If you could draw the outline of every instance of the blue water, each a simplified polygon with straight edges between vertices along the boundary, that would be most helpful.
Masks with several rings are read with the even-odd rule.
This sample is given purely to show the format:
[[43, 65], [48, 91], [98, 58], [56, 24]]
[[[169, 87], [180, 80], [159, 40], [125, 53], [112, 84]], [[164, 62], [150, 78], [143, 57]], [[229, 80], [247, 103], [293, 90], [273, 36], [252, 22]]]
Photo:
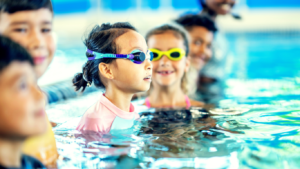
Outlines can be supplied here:
[[[234, 56], [233, 69], [226, 83], [226, 98], [219, 103], [222, 109], [218, 111], [226, 114], [213, 114], [217, 110], [209, 112], [202, 110], [190, 110], [165, 111], [142, 113], [142, 106], [137, 106], [138, 110], [141, 114], [141, 121], [136, 123], [132, 129], [109, 135], [103, 135], [99, 133], [81, 133], [74, 130], [83, 113], [98, 99], [101, 92], [97, 92], [84, 96], [49, 105], [47, 112], [50, 120], [59, 124], [54, 130], [56, 136], [58, 149], [61, 156], [58, 164], [60, 168], [228, 168], [257, 169], [266, 168], [295, 169], [300, 168], [300, 83], [299, 76], [300, 66], [300, 32], [290, 32], [256, 33], [230, 34], [226, 35], [229, 40], [229, 45]], [[139, 100], [133, 104], [140, 105]], [[235, 112], [238, 115], [230, 115]]]
[[[104, 0], [99, 3], [97, 1], [99, 0], [52, 0], [55, 14], [68, 14], [73, 13], [86, 12], [93, 7], [95, 9], [100, 7], [101, 10], [124, 11], [132, 9], [136, 9], [139, 2], [142, 8], [147, 9], [156, 10], [162, 7], [166, 7], [165, 4], [161, 3], [163, 1], [157, 0], [141, 0], [140, 2], [136, 0]], [[296, 8], [296, 9], [300, 7], [300, 0], [284, 0], [286, 1], [278, 0], [245, 0], [245, 3], [250, 9], [265, 8]], [[189, 10], [193, 9], [194, 10], [201, 10], [202, 7], [200, 5], [199, 0], [184, 0], [186, 1], [178, 0], [170, 0], [170, 6], [177, 10], [187, 9]]]

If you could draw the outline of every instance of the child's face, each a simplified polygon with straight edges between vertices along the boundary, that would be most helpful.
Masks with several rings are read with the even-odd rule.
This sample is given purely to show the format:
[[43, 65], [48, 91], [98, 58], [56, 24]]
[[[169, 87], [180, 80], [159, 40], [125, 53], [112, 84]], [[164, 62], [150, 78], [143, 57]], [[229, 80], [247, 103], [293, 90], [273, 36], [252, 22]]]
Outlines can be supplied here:
[[[112, 62], [112, 69], [114, 77], [113, 81], [116, 86], [120, 89], [129, 93], [133, 93], [142, 92], [149, 90], [151, 82], [152, 69], [152, 65], [150, 60], [146, 59], [142, 64], [136, 64], [131, 61], [127, 59], [117, 59]], [[145, 40], [143, 36], [136, 32], [131, 30], [122, 35], [116, 39], [116, 43], [118, 50], [118, 54], [129, 54], [134, 51], [140, 51], [146, 54], [148, 48]]]
[[200, 26], [194, 26], [189, 32], [191, 39], [189, 46], [190, 46], [190, 54], [189, 58], [191, 62], [191, 65], [199, 71], [202, 69], [205, 64], [209, 61], [212, 56], [212, 49], [213, 33], [205, 28]]
[[38, 87], [36, 81], [36, 77], [34, 71], [32, 67], [29, 63], [23, 62], [12, 62], [8, 67], [1, 71], [0, 76], [0, 91], [1, 95], [0, 100], [0, 137], [4, 137], [10, 139], [23, 139], [30, 136], [41, 134], [46, 131], [47, 127], [46, 119], [44, 110], [45, 104], [42, 92]]
[[[178, 61], [174, 61], [170, 60], [167, 56], [164, 55], [160, 60], [154, 61], [152, 62], [153, 66], [153, 74], [152, 78], [153, 84], [155, 87], [157, 85], [167, 87], [174, 85], [180, 86], [181, 85], [181, 81], [185, 72], [187, 72], [189, 67], [189, 62], [186, 57], [184, 57], [180, 60]], [[166, 32], [162, 34], [152, 35], [148, 40], [148, 47], [157, 49], [161, 51], [167, 51], [174, 48], [180, 48], [185, 50], [184, 42], [182, 38], [178, 37], [175, 36], [173, 32]]]
[[53, 36], [52, 31], [52, 21], [53, 17], [51, 12], [49, 9], [41, 8], [43, 9], [36, 10], [22, 11], [11, 14], [5, 13], [0, 13], [0, 34], [4, 35], [19, 43], [20, 44], [29, 51], [33, 58], [35, 63], [35, 71], [38, 77], [38, 78], [42, 76], [48, 67], [52, 60], [54, 55], [55, 49], [55, 45]]

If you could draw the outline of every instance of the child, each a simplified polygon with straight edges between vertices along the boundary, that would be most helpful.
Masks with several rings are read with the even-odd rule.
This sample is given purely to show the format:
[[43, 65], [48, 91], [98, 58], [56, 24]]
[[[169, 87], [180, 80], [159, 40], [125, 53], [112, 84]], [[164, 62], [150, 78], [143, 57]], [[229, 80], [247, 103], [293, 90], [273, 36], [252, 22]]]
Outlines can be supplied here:
[[85, 40], [85, 45], [87, 49], [86, 55], [88, 60], [83, 67], [83, 72], [76, 75], [73, 80], [73, 83], [78, 91], [81, 87], [83, 91], [94, 82], [95, 86], [105, 88], [105, 94], [101, 95], [99, 100], [91, 107], [87, 111], [82, 118], [76, 130], [85, 131], [94, 131], [104, 133], [108, 133], [115, 130], [131, 128], [135, 119], [139, 118], [139, 115], [134, 111], [134, 107], [130, 102], [135, 93], [147, 91], [150, 88], [152, 69], [151, 61], [153, 56], [151, 52], [147, 50], [147, 45], [145, 39], [138, 33], [137, 33], [135, 28], [128, 23], [119, 22], [114, 24], [103, 24], [100, 26], [96, 25]]
[[177, 19], [176, 22], [185, 28], [188, 32], [191, 39], [189, 44], [190, 50], [190, 55], [191, 65], [198, 71], [200, 71], [203, 67], [210, 59], [212, 56], [212, 45], [214, 37], [214, 34], [217, 30], [213, 21], [206, 17], [198, 15], [186, 15]]
[[214, 39], [214, 35], [217, 29], [213, 21], [208, 18], [209, 17], [198, 15], [186, 15], [177, 19], [176, 22], [182, 26], [187, 30], [189, 34], [191, 39], [189, 44], [190, 50], [190, 57], [189, 57], [192, 66], [188, 73], [189, 85], [189, 96], [197, 100], [202, 100], [202, 92], [200, 92], [202, 85], [197, 84], [200, 80], [199, 76], [201, 71], [206, 64], [211, 60], [212, 56], [212, 44]]
[[165, 24], [151, 30], [146, 36], [146, 40], [150, 51], [152, 51], [154, 56], [152, 64], [153, 64], [153, 71], [152, 88], [149, 92], [149, 97], [145, 99], [145, 104], [148, 108], [153, 107], [153, 108], [172, 107], [184, 107], [188, 109], [192, 106], [196, 106], [200, 107], [204, 105], [203, 103], [192, 100], [187, 97], [187, 87], [186, 89], [187, 82], [186, 75], [189, 69], [190, 62], [187, 58], [189, 51], [189, 44], [187, 36], [183, 28], [177, 25], [173, 24]]
[[43, 94], [38, 87], [36, 83], [37, 79], [34, 72], [34, 63], [31, 57], [24, 48], [7, 38], [0, 36], [0, 51], [1, 55], [0, 60], [0, 91], [1, 95], [0, 100], [0, 168], [45, 168], [43, 164], [34, 158], [26, 155], [22, 155], [22, 147], [26, 138], [47, 132], [47, 121], [44, 109], [45, 105]]
[[[53, 58], [55, 50], [55, 44], [53, 39], [52, 30], [53, 11], [51, 1], [49, 0], [0, 0], [0, 34], [8, 37], [22, 45], [31, 55], [35, 64], [34, 68], [37, 78], [41, 77], [47, 69]], [[37, 158], [47, 165], [54, 163], [58, 157], [54, 135], [50, 123], [48, 122], [48, 131], [46, 134], [28, 139], [24, 146], [24, 152]]]

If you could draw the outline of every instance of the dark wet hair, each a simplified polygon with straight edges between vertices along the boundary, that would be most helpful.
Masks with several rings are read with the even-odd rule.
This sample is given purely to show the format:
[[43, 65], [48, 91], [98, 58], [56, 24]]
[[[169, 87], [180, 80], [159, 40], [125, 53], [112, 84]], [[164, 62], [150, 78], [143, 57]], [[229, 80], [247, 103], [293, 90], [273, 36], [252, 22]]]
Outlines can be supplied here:
[[17, 61], [22, 62], [27, 62], [31, 64], [33, 67], [34, 63], [33, 60], [31, 56], [22, 46], [6, 37], [0, 36], [0, 72], [1, 72], [13, 62]]
[[[95, 52], [100, 53], [107, 53], [116, 54], [120, 51], [120, 47], [115, 43], [116, 38], [131, 30], [137, 31], [130, 23], [126, 22], [118, 22], [114, 24], [107, 23], [100, 26], [98, 25], [95, 26], [84, 41], [86, 48]], [[81, 87], [83, 92], [88, 84], [94, 82], [95, 86], [101, 88], [105, 88], [104, 84], [102, 83], [100, 78], [98, 65], [102, 62], [105, 63], [110, 63], [116, 59], [108, 58], [101, 59], [97, 59], [86, 62], [83, 67], [82, 72], [77, 74], [73, 79], [73, 84], [77, 92]], [[90, 53], [86, 52], [86, 58], [93, 57]]]
[[167, 23], [160, 26], [156, 27], [149, 31], [146, 35], [146, 42], [148, 43], [149, 38], [154, 35], [161, 34], [171, 31], [174, 35], [175, 37], [180, 38], [183, 40], [186, 52], [186, 56], [188, 56], [189, 52], [189, 43], [188, 36], [185, 30], [179, 25], [175, 23]]
[[43, 8], [49, 9], [52, 13], [53, 11], [53, 7], [51, 1], [52, 0], [0, 0], [0, 10], [1, 12], [5, 12], [11, 14], [15, 13], [16, 12], [28, 10], [37, 10]]
[[187, 29], [189, 31], [195, 26], [199, 26], [204, 27], [208, 30], [214, 33], [217, 31], [217, 28], [215, 24], [211, 19], [206, 16], [201, 15], [197, 15], [189, 14], [190, 15], [186, 15], [182, 16], [175, 20], [175, 22], [181, 25]]

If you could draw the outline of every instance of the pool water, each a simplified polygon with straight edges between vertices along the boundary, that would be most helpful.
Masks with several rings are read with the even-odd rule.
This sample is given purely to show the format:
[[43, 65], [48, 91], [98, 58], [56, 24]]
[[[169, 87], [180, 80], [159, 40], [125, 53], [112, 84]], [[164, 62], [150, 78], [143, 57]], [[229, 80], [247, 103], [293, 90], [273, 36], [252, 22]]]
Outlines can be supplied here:
[[[59, 124], [54, 130], [56, 136], [58, 149], [60, 156], [58, 163], [59, 168], [231, 168], [254, 169], [269, 168], [292, 169], [300, 168], [300, 81], [299, 76], [300, 66], [300, 34], [296, 32], [288, 33], [275, 33], [239, 34], [228, 34], [229, 43], [235, 56], [234, 69], [226, 82], [227, 86], [225, 90], [226, 98], [219, 103], [225, 114], [215, 114], [194, 108], [190, 110], [148, 110], [139, 105], [144, 101], [140, 100], [134, 103], [141, 115], [141, 119], [131, 129], [104, 135], [100, 133], [81, 133], [74, 130], [83, 114], [100, 96], [102, 92], [95, 92], [88, 95], [49, 105], [47, 111], [50, 120]], [[231, 115], [225, 112], [229, 108], [238, 115]]]

